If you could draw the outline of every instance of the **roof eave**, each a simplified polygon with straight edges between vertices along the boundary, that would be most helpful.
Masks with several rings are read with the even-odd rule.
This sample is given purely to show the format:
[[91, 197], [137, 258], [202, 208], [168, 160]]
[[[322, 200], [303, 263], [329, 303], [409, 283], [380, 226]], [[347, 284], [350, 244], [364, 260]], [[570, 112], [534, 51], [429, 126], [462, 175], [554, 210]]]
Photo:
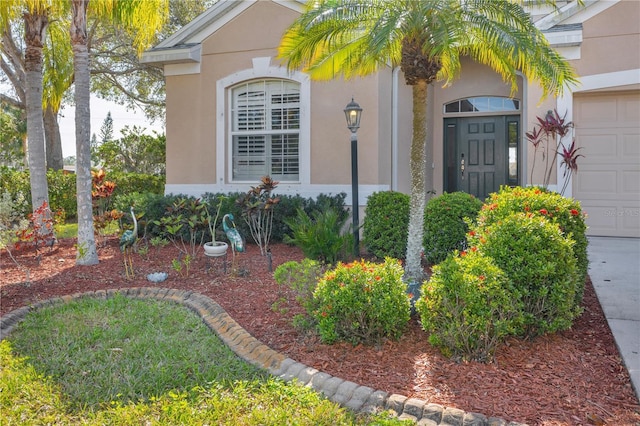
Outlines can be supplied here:
[[190, 45], [168, 48], [155, 48], [144, 52], [140, 60], [141, 63], [152, 64], [160, 64], [193, 63], [199, 63], [201, 59], [201, 44]]

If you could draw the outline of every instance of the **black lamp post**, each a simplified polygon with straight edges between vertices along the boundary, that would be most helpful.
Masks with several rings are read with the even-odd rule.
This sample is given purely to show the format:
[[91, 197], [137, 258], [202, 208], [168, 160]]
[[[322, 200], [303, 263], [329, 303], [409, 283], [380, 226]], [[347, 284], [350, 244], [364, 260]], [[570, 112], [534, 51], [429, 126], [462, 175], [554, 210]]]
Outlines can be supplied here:
[[362, 108], [353, 99], [349, 102], [344, 110], [348, 127], [351, 132], [351, 157], [352, 179], [352, 221], [354, 241], [354, 255], [357, 259], [359, 255], [359, 207], [358, 184], [358, 169], [357, 146], [357, 131], [360, 125], [360, 121], [362, 112]]

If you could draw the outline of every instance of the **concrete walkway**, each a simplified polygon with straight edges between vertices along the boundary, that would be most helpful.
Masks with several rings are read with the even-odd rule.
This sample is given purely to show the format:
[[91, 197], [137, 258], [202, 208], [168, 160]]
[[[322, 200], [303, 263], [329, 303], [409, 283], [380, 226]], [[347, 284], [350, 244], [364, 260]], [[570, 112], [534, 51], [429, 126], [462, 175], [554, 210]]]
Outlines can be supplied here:
[[588, 255], [590, 260], [589, 273], [596, 293], [616, 342], [619, 351], [630, 376], [636, 396], [640, 398], [640, 238], [589, 237]]

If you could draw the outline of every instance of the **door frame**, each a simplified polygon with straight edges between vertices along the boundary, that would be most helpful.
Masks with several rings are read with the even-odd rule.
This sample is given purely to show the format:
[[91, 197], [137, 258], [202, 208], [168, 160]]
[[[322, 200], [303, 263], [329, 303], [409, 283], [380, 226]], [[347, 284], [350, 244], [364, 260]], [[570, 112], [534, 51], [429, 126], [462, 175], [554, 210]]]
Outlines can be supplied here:
[[[490, 118], [500, 118], [504, 119], [504, 137], [502, 146], [505, 150], [504, 155], [505, 160], [504, 169], [506, 174], [505, 179], [505, 184], [511, 186], [516, 186], [522, 184], [522, 162], [523, 156], [521, 114], [495, 114], [477, 113], [443, 118], [443, 186], [444, 192], [453, 192], [462, 190], [457, 187], [458, 159], [459, 155], [458, 148], [458, 129], [457, 124], [462, 121], [469, 118], [477, 119]], [[453, 128], [450, 126], [454, 124]]]

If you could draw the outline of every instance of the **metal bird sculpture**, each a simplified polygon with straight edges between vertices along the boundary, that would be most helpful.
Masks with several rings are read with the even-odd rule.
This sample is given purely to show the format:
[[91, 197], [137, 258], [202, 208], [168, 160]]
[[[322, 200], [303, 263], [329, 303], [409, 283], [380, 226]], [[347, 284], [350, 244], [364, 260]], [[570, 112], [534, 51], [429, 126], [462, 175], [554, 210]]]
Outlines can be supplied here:
[[231, 245], [233, 251], [241, 252], [245, 252], [244, 242], [243, 238], [238, 231], [234, 222], [234, 218], [233, 214], [229, 213], [224, 215], [222, 223], [223, 225], [223, 229]]
[[119, 243], [120, 249], [123, 253], [125, 269], [125, 273], [127, 278], [135, 276], [134, 275], [132, 260], [131, 254], [133, 250], [133, 247], [137, 239], [138, 228], [137, 221], [134, 211], [133, 207], [131, 207], [130, 210], [134, 226], [133, 230], [126, 230], [122, 235]]

